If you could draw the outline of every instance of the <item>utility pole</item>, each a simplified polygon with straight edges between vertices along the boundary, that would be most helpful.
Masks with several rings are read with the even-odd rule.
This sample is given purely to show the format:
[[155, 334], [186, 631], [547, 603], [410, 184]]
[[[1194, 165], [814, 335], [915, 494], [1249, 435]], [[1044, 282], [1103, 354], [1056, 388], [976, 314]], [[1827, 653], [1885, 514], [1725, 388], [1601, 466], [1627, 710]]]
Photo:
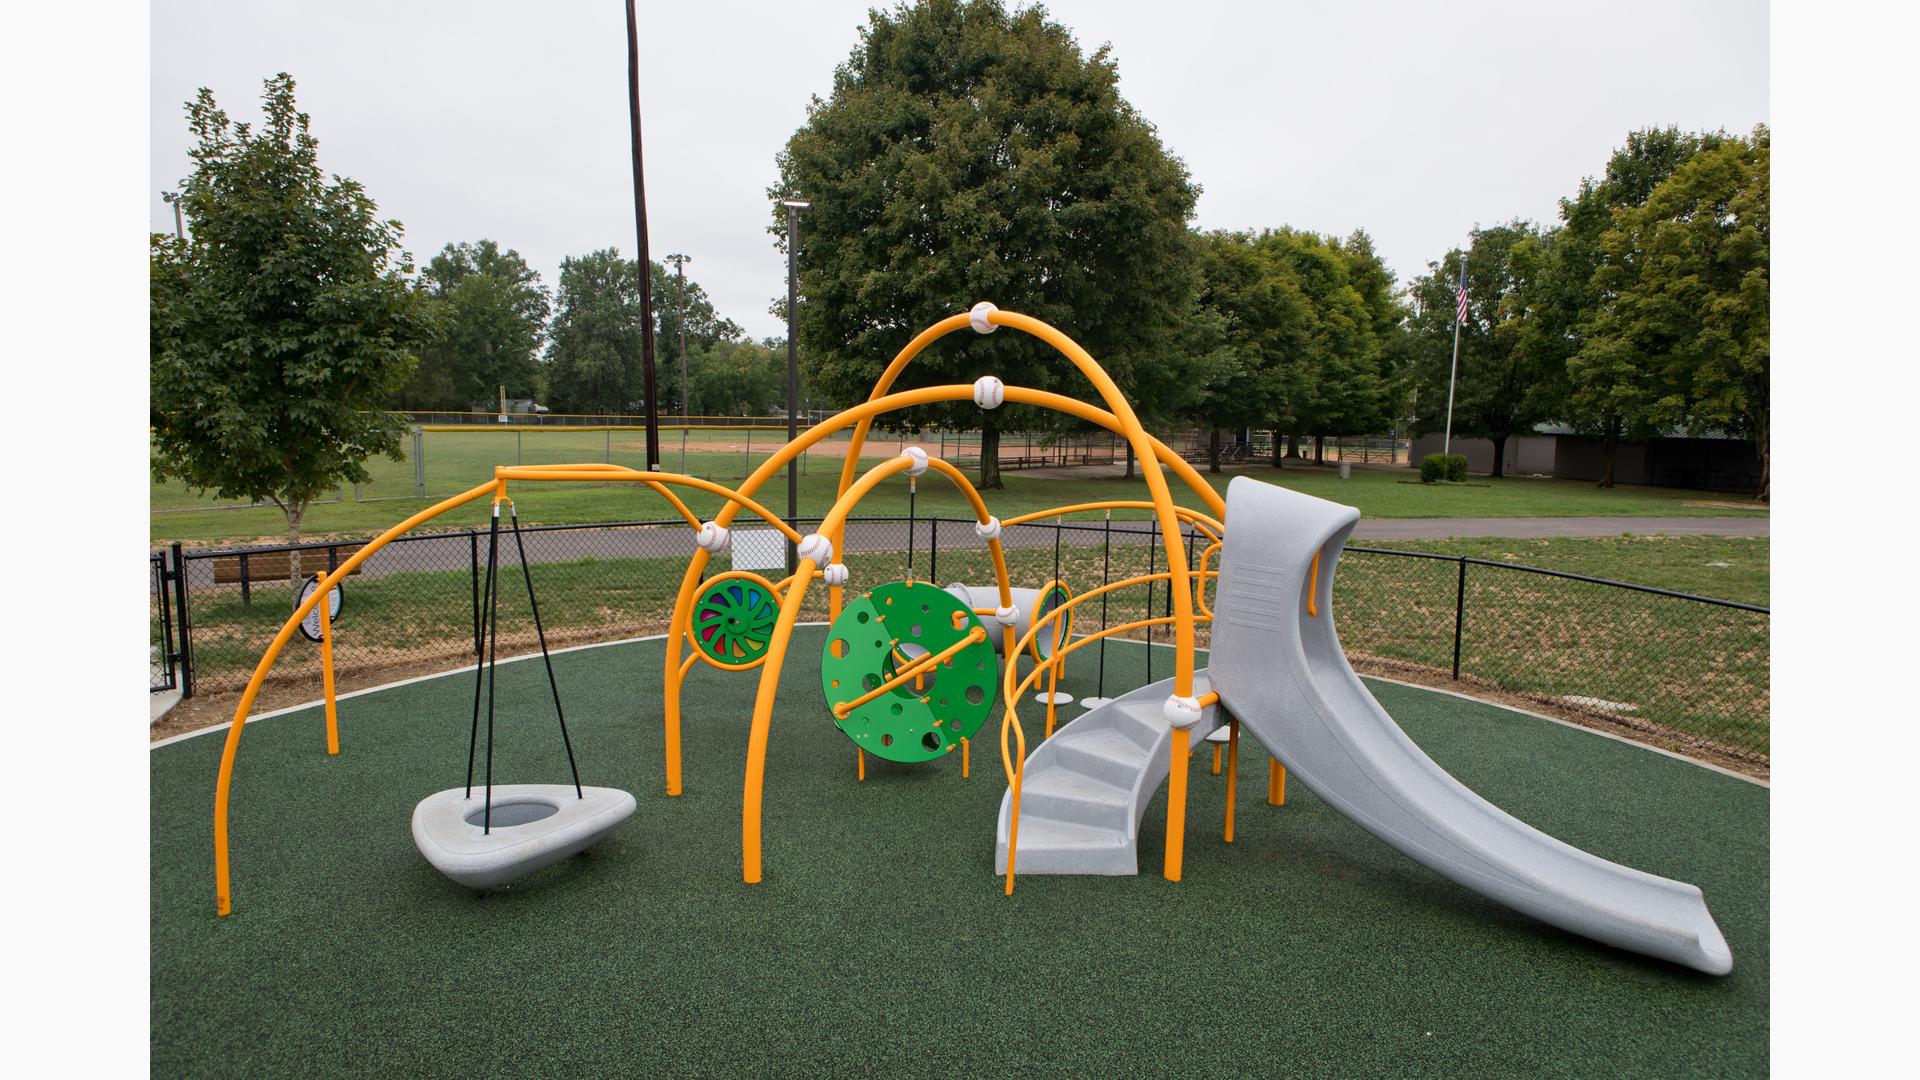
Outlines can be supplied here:
[[660, 466], [651, 292], [651, 266], [645, 201], [639, 90], [637, 21], [634, 0], [626, 0], [632, 165], [637, 236], [637, 269], [641, 305], [643, 382], [645, 395], [646, 451], [648, 470], [658, 471]]
[[[787, 310], [788, 320], [787, 350], [788, 354], [787, 391], [787, 431], [789, 445], [797, 439], [798, 380], [797, 359], [797, 232], [799, 211], [810, 207], [810, 201], [795, 197], [780, 200], [787, 210], [788, 286]], [[788, 493], [788, 519], [790, 523], [797, 518], [797, 471], [790, 461], [787, 467]], [[797, 568], [797, 555], [794, 543], [789, 540], [787, 569], [790, 576]]]
[[179, 199], [171, 200], [176, 226], [176, 238], [183, 241], [184, 237], [183, 219]]
[[676, 253], [665, 256], [663, 261], [673, 263], [676, 267], [678, 286], [679, 335], [681, 406], [681, 419], [684, 424], [690, 412], [685, 320], [686, 314], [686, 293], [684, 275], [684, 264], [691, 260], [690, 256]]

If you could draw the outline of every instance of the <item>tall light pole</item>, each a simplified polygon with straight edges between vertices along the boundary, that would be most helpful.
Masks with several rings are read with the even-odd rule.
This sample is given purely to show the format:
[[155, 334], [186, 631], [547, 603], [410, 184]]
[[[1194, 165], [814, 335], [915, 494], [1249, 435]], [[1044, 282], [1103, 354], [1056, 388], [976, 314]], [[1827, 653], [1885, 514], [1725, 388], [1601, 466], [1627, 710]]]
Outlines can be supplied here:
[[681, 418], [684, 425], [689, 412], [689, 391], [685, 324], [686, 306], [686, 296], [684, 276], [684, 264], [692, 260], [690, 256], [676, 253], [664, 256], [664, 261], [674, 263], [677, 272], [678, 296], [681, 399]]
[[[797, 360], [797, 232], [799, 211], [811, 207], [808, 200], [791, 197], [780, 201], [787, 211], [788, 285], [787, 305], [788, 323], [787, 348], [788, 358], [787, 381], [787, 430], [789, 445], [797, 439], [798, 375]], [[790, 461], [787, 467], [788, 497], [787, 514], [790, 523], [797, 519], [797, 471]], [[789, 540], [787, 567], [790, 576], [797, 568], [797, 554], [793, 543]]]

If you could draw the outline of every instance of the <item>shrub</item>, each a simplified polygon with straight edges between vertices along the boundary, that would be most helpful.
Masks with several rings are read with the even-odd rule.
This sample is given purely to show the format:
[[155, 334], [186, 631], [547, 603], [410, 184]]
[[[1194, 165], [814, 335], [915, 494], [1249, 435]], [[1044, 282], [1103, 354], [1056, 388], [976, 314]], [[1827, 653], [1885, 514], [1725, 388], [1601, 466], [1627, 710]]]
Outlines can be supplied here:
[[1447, 464], [1448, 456], [1438, 453], [1425, 455], [1422, 459], [1420, 469], [1420, 479], [1422, 483], [1430, 484], [1446, 479]]
[[1445, 456], [1445, 478], [1451, 482], [1465, 482], [1467, 475], [1467, 468], [1468, 462], [1465, 455], [1455, 454]]

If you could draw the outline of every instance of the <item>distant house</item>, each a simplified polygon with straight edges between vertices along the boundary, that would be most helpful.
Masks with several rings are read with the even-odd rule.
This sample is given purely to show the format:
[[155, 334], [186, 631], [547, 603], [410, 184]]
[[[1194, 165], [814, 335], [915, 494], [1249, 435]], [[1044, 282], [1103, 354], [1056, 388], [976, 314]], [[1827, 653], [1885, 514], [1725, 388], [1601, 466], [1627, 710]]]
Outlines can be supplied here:
[[[1718, 491], [1750, 492], [1758, 486], [1761, 468], [1757, 450], [1750, 440], [1733, 438], [1711, 431], [1618, 442], [1615, 453], [1614, 478], [1615, 482]], [[1503, 470], [1507, 476], [1542, 475], [1568, 479], [1598, 481], [1605, 454], [1602, 440], [1579, 435], [1562, 426], [1541, 425], [1533, 435], [1511, 437], [1505, 442]], [[1467, 455], [1469, 472], [1492, 473], [1492, 444], [1488, 439], [1453, 439], [1452, 452]], [[1423, 455], [1442, 452], [1442, 434], [1434, 432], [1414, 439], [1410, 461], [1416, 468]]]

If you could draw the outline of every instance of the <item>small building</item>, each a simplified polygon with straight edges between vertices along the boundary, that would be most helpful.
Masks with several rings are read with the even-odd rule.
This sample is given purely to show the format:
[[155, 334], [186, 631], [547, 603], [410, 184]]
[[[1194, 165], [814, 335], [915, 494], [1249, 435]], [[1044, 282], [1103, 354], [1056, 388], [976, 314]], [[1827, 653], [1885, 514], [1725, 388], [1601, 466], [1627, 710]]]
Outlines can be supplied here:
[[[1761, 468], [1757, 449], [1751, 440], [1731, 438], [1718, 431], [1682, 433], [1645, 440], [1620, 440], [1615, 449], [1614, 482], [1729, 492], [1750, 492], [1758, 487]], [[1604, 464], [1604, 443], [1599, 439], [1580, 435], [1561, 425], [1540, 425], [1534, 434], [1510, 437], [1504, 445], [1503, 474], [1510, 476], [1533, 475], [1598, 482]], [[1457, 438], [1452, 441], [1452, 452], [1466, 455], [1471, 473], [1490, 474], [1493, 462], [1492, 442], [1485, 439]], [[1415, 468], [1424, 455], [1441, 452], [1442, 434], [1430, 433], [1414, 439], [1410, 461]]]

